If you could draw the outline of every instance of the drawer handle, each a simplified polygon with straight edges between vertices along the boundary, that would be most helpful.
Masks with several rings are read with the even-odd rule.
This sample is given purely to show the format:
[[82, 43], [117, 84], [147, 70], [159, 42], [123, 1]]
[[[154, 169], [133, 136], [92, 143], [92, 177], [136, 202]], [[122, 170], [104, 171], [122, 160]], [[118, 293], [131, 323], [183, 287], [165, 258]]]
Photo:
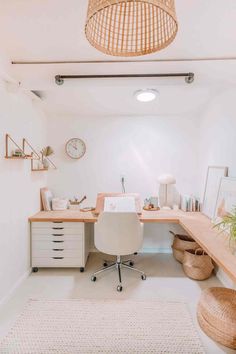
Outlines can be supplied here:
[[64, 234], [52, 234], [52, 236], [64, 236]]
[[56, 230], [63, 230], [65, 228], [63, 227], [54, 227], [51, 229]]
[[53, 251], [64, 251], [64, 249], [53, 249]]
[[60, 224], [64, 222], [61, 221], [53, 221], [54, 224]]
[[51, 241], [54, 243], [64, 243], [64, 241]]
[[64, 259], [64, 257], [51, 257], [54, 259]]

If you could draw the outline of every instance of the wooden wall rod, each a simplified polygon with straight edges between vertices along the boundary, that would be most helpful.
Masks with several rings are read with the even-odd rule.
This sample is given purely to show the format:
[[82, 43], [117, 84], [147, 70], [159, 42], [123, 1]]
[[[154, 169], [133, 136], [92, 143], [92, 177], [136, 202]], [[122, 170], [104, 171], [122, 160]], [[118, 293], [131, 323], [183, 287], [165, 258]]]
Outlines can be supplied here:
[[56, 60], [52, 61], [36, 60], [29, 61], [25, 60], [21, 61], [18, 60], [12, 61], [13, 66], [14, 65], [46, 65], [53, 64], [51, 65], [60, 64], [105, 64], [128, 63], [148, 63], [171, 62], [189, 62], [212, 61], [235, 61], [236, 57], [232, 56], [228, 57], [210, 57], [188, 58], [177, 58], [161, 59], [157, 59], [135, 60], [126, 60], [128, 59], [120, 60], [66, 60]]

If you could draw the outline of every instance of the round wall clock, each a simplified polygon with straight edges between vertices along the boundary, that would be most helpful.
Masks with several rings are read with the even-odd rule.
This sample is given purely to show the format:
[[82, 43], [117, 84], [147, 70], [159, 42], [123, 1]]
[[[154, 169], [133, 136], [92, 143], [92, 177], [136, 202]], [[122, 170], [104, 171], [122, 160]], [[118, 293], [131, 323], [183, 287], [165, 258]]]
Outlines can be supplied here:
[[66, 145], [65, 149], [67, 154], [70, 158], [77, 159], [81, 158], [85, 153], [86, 151], [86, 146], [84, 142], [81, 139], [77, 138], [71, 138], [66, 144]]

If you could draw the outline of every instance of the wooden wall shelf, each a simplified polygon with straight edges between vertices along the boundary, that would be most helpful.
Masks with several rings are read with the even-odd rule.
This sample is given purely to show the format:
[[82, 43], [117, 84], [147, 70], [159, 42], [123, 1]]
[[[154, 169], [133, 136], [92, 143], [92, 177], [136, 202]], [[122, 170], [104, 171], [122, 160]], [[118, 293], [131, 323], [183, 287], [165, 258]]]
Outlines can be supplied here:
[[[32, 159], [31, 162], [31, 171], [34, 172], [43, 172], [48, 171], [48, 170], [52, 168], [53, 169], [57, 169], [57, 168], [53, 162], [47, 157], [43, 156], [42, 152], [41, 151], [40, 163], [42, 166], [42, 167], [35, 167], [34, 161]], [[43, 167], [43, 161], [44, 160], [46, 160], [47, 161], [49, 166], [48, 167], [48, 168]], [[50, 167], [51, 165], [51, 168]]]
[[[31, 153], [30, 155], [25, 153], [24, 149], [24, 145], [23, 143], [23, 147], [20, 147], [12, 137], [8, 134], [6, 134], [5, 139], [5, 158], [8, 159], [20, 160], [31, 159], [33, 158], [33, 154]], [[14, 147], [22, 154], [21, 156], [17, 156], [11, 155], [9, 153], [9, 145], [10, 141]]]
[[28, 141], [27, 139], [23, 138], [23, 144], [22, 142], [23, 150], [23, 151], [27, 157], [28, 156], [30, 155], [26, 153], [27, 146], [30, 149], [31, 157], [32, 155], [31, 160], [40, 160], [40, 156], [39, 154]]
[[[52, 169], [58, 169], [50, 158], [46, 156], [43, 156], [42, 152], [38, 153], [27, 139], [23, 138], [22, 145], [22, 147], [18, 144], [16, 142], [9, 134], [6, 134], [5, 139], [5, 157], [6, 159], [17, 160], [31, 160], [31, 171], [34, 172], [44, 172], [49, 171], [50, 165]], [[9, 144], [10, 142], [21, 154], [21, 156], [17, 156], [11, 155], [9, 153]], [[48, 169], [43, 166], [43, 160], [47, 160], [48, 164]], [[42, 167], [35, 167], [34, 162], [35, 160], [39, 161], [39, 166], [41, 165]], [[26, 151], [28, 148], [28, 152]]]
[[39, 169], [35, 168], [31, 168], [31, 171], [34, 172], [39, 172], [48, 171], [48, 169], [46, 168], [37, 168]]
[[21, 160], [32, 160], [32, 157], [26, 156], [5, 156], [6, 159]]

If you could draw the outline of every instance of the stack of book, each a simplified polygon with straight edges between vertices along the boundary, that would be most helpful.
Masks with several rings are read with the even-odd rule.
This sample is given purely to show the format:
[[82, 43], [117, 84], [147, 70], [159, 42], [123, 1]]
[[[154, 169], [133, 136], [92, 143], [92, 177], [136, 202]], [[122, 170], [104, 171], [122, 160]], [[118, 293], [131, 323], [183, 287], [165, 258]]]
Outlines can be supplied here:
[[201, 210], [201, 206], [200, 199], [194, 196], [183, 195], [182, 197], [181, 195], [181, 210], [185, 211], [186, 212], [200, 212]]

